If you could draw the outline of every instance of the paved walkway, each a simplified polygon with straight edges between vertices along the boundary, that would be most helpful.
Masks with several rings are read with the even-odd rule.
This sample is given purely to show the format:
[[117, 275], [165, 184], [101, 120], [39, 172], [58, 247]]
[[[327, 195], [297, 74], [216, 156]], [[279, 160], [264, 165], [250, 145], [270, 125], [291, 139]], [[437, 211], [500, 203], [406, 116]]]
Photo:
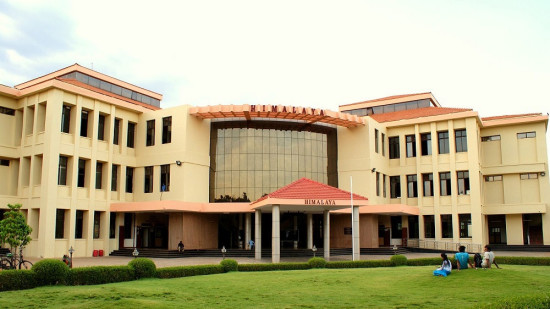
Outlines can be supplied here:
[[[185, 257], [181, 258], [152, 258], [158, 268], [174, 266], [203, 265], [219, 264], [222, 259], [221, 257]], [[101, 266], [122, 265], [127, 265], [132, 257], [105, 256], [103, 257], [79, 257], [73, 259], [73, 267]], [[520, 256], [543, 257], [550, 257], [550, 252], [540, 252], [494, 251], [496, 256]], [[271, 263], [271, 258], [264, 258], [259, 261], [252, 258], [229, 258], [237, 260], [239, 264], [266, 263]], [[435, 257], [440, 257], [440, 253], [406, 253], [408, 259]], [[361, 260], [388, 260], [392, 255], [361, 255]], [[306, 262], [310, 257], [306, 257], [286, 258], [282, 257], [280, 262]], [[350, 255], [344, 256], [332, 256], [330, 261], [343, 261], [352, 259]], [[30, 261], [34, 263], [40, 260], [39, 258], [29, 258]]]

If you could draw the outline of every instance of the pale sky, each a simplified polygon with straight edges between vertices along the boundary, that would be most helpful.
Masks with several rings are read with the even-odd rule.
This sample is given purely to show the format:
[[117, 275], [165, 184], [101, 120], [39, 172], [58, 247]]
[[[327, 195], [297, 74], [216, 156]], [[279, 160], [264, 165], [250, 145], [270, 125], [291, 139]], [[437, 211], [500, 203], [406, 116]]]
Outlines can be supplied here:
[[234, 104], [282, 104], [338, 110], [339, 105], [393, 95], [424, 92], [432, 92], [442, 106], [472, 108], [483, 116], [537, 112], [550, 113], [550, 1], [284, 1], [48, 1], [0, 0], [0, 84], [12, 86], [76, 63], [164, 95], [160, 106]]

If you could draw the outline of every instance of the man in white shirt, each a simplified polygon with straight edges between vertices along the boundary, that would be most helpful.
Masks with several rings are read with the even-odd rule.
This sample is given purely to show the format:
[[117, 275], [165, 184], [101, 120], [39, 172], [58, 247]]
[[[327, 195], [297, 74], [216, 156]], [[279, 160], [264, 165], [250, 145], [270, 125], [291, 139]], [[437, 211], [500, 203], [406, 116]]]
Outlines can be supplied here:
[[484, 255], [482, 263], [482, 267], [485, 268], [491, 268], [491, 265], [494, 264], [498, 268], [500, 268], [496, 262], [494, 260], [495, 256], [488, 245], [487, 244], [484, 248]]

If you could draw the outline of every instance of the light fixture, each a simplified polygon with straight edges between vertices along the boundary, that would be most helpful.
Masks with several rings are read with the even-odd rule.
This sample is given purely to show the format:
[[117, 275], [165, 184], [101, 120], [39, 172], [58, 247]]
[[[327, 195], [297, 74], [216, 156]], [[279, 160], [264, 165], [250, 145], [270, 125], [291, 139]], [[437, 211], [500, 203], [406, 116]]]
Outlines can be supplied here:
[[543, 177], [546, 175], [545, 172], [541, 172], [540, 175]]
[[223, 261], [225, 259], [225, 255], [227, 251], [225, 247], [226, 246], [222, 246], [221, 253], [222, 251], [222, 257]]
[[314, 257], [316, 257], [316, 255], [317, 249], [315, 245], [313, 245], [312, 250]]
[[182, 162], [178, 160], [175, 161], [177, 162], [175, 162], [177, 166], [181, 166]]
[[133, 257], [136, 258], [137, 258], [138, 254], [139, 256], [139, 250], [138, 252], [137, 248], [134, 248], [133, 252], [132, 253]]
[[72, 263], [72, 257], [75, 250], [74, 250], [72, 246], [71, 246], [69, 250], [68, 250], [70, 254], [69, 267], [70, 268], [72, 268], [73, 264]]
[[376, 168], [372, 168], [371, 171], [373, 174], [376, 170]]

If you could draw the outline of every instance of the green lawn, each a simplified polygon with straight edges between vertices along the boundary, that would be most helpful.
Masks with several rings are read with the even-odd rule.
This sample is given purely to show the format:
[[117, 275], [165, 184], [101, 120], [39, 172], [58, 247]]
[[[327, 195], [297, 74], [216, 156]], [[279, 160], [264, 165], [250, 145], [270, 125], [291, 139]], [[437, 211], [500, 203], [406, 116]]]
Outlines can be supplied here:
[[0, 293], [0, 307], [5, 308], [121, 308], [214, 308], [388, 308], [465, 308], [479, 304], [485, 304], [506, 297], [543, 293], [550, 291], [550, 266], [525, 266], [503, 265], [503, 269], [454, 271], [448, 278], [432, 276], [433, 266], [354, 269], [318, 269], [298, 271], [241, 272], [173, 279], [148, 279], [137, 281], [104, 285], [69, 287], [62, 286], [37, 288], [30, 290], [6, 292]]

